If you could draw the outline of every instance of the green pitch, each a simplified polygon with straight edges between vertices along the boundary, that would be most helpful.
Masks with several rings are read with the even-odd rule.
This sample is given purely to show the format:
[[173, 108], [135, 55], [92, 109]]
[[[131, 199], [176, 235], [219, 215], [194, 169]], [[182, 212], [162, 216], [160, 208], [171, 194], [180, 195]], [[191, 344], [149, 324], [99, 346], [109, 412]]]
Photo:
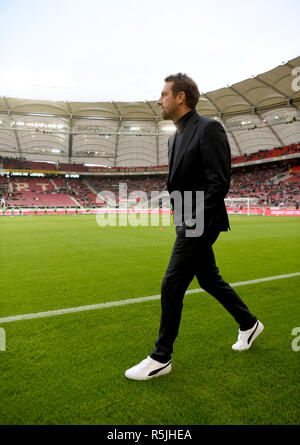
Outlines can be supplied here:
[[[185, 297], [181, 328], [175, 344], [172, 374], [145, 382], [128, 381], [124, 375], [125, 370], [146, 357], [153, 349], [160, 322], [160, 304], [158, 300], [43, 318], [0, 324], [6, 335], [6, 350], [0, 352], [0, 424], [41, 424], [164, 425], [299, 424], [299, 379], [300, 343], [292, 332], [300, 323], [299, 276], [237, 287], [237, 291], [266, 328], [249, 351], [241, 353], [230, 350], [237, 337], [237, 327], [234, 321], [214, 298], [203, 292], [190, 294]], [[0, 248], [0, 318], [156, 295], [160, 293], [160, 285], [167, 265], [175, 235], [173, 227], [98, 227], [94, 215], [74, 216], [41, 216], [0, 217]], [[224, 279], [232, 283], [300, 272], [300, 218], [231, 216], [232, 231], [221, 235], [215, 246], [216, 259]], [[199, 287], [196, 280], [191, 283], [190, 289]]]

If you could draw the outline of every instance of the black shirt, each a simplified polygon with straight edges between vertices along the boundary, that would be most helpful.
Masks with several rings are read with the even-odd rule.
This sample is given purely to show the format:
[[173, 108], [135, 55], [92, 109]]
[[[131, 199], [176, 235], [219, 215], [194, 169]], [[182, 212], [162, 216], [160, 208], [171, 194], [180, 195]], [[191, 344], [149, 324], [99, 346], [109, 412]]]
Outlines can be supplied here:
[[178, 134], [182, 134], [190, 117], [195, 114], [196, 114], [196, 111], [193, 109], [185, 114], [179, 119], [174, 123], [177, 129], [178, 133]]
[[179, 148], [182, 140], [184, 130], [188, 121], [196, 112], [194, 109], [185, 114], [179, 119], [174, 123], [177, 129], [175, 135], [173, 146], [172, 154], [169, 168], [170, 172], [173, 165]]

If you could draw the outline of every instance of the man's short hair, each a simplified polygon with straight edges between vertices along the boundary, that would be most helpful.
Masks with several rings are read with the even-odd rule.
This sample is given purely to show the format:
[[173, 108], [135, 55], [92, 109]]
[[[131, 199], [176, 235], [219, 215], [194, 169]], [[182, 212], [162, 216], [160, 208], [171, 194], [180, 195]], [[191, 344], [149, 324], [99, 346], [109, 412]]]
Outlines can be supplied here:
[[173, 95], [176, 96], [179, 92], [183, 91], [186, 96], [186, 104], [193, 109], [195, 109], [200, 97], [200, 95], [197, 84], [196, 85], [195, 81], [185, 74], [181, 73], [176, 74], [167, 76], [165, 79], [165, 82], [173, 82], [172, 89]]

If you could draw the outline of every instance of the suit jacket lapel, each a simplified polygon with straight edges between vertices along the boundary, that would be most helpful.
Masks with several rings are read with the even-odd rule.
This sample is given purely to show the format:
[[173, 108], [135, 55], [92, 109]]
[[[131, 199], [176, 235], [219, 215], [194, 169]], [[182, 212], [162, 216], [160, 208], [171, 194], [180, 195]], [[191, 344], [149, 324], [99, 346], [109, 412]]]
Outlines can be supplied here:
[[170, 180], [173, 164], [174, 150], [174, 142], [176, 133], [175, 133], [169, 138], [168, 145], [168, 161], [169, 169], [168, 182], [169, 184]]
[[170, 167], [171, 163], [171, 162], [174, 149], [173, 144], [174, 146], [174, 142], [175, 134], [177, 133], [174, 133], [170, 138], [168, 146], [168, 162]]
[[[190, 119], [187, 124], [183, 134], [182, 140], [177, 152], [176, 156], [175, 161], [173, 164], [170, 178], [170, 182], [171, 181], [173, 177], [175, 172], [180, 164], [185, 152], [188, 147], [197, 127], [197, 126], [193, 124], [198, 121], [194, 119]], [[172, 145], [171, 148], [172, 150]]]

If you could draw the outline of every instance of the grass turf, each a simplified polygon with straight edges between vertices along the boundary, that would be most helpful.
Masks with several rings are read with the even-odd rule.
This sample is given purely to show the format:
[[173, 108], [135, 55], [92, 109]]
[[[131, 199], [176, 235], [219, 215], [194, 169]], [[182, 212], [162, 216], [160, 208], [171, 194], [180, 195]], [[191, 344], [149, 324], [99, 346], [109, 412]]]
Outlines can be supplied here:
[[[159, 300], [41, 319], [19, 321], [0, 325], [6, 330], [6, 351], [0, 352], [0, 424], [42, 424], [163, 425], [298, 424], [299, 353], [292, 350], [292, 329], [299, 325], [299, 277], [238, 287], [237, 291], [255, 314], [264, 322], [265, 330], [250, 350], [242, 353], [231, 351], [231, 344], [236, 341], [237, 328], [233, 320], [215, 300], [206, 293], [186, 295], [180, 333], [175, 343], [172, 374], [146, 382], [129, 381], [124, 376], [124, 370], [145, 357], [153, 348], [159, 325], [160, 311]], [[42, 216], [31, 217], [0, 217], [1, 244], [0, 249], [1, 268], [0, 295], [1, 317], [132, 298], [158, 294], [174, 240], [174, 228], [167, 227], [98, 227], [95, 216]], [[231, 217], [232, 231], [221, 235], [215, 246], [216, 259], [224, 279], [234, 282], [300, 271], [299, 256], [299, 218], [235, 216]], [[195, 279], [189, 288], [199, 288]]]

